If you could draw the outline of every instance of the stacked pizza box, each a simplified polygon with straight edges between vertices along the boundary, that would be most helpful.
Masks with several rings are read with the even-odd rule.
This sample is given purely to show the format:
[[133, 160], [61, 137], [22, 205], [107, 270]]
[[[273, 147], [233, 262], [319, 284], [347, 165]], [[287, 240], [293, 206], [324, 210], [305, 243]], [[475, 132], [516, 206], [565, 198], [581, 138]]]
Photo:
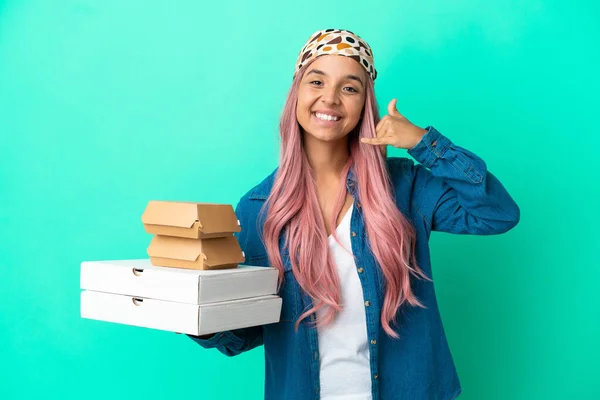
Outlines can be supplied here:
[[232, 206], [227, 204], [156, 201], [150, 201], [141, 217], [145, 230], [153, 236], [147, 251], [149, 259], [102, 261], [85, 261], [81, 263], [81, 316], [86, 318], [195, 335], [204, 335], [228, 330], [278, 322], [281, 309], [281, 298], [276, 295], [278, 274], [276, 268], [241, 265], [246, 260], [235, 235], [241, 228]]

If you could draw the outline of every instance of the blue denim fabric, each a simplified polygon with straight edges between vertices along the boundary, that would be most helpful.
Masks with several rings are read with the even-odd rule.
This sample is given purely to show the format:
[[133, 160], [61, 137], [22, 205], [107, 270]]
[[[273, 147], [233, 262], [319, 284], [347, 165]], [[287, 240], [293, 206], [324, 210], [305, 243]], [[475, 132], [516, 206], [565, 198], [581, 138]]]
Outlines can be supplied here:
[[[428, 240], [432, 230], [450, 233], [488, 235], [504, 233], [516, 225], [520, 217], [520, 209], [497, 178], [488, 171], [485, 162], [470, 151], [455, 145], [433, 127], [428, 127], [421, 141], [408, 152], [421, 164], [416, 164], [409, 158], [395, 157], [386, 159], [395, 194], [397, 206], [415, 227], [417, 235], [416, 259], [426, 275], [432, 278]], [[357, 265], [365, 299], [370, 302], [365, 308], [371, 358], [372, 399], [441, 400], [455, 399], [461, 392], [461, 387], [442, 324], [432, 282], [414, 279], [413, 286], [416, 296], [427, 308], [403, 306], [398, 315], [400, 339], [391, 339], [381, 328], [380, 317], [385, 285], [381, 271], [368, 246], [355, 177], [351, 168], [346, 184], [355, 201], [351, 219], [351, 242]], [[222, 332], [208, 339], [191, 338], [205, 348], [214, 348], [231, 357], [264, 344], [265, 355], [265, 399], [319, 399], [319, 355], [316, 329], [309, 326], [306, 319], [300, 325], [299, 331], [295, 333], [294, 322], [301, 313], [312, 305], [311, 300], [302, 290], [292, 274], [288, 251], [281, 250], [285, 266], [285, 280], [280, 292], [283, 302], [280, 323]], [[268, 266], [267, 254], [258, 233], [264, 222], [257, 216], [271, 190], [275, 172], [243, 196], [235, 210], [243, 228], [238, 238], [246, 256], [246, 264]]]

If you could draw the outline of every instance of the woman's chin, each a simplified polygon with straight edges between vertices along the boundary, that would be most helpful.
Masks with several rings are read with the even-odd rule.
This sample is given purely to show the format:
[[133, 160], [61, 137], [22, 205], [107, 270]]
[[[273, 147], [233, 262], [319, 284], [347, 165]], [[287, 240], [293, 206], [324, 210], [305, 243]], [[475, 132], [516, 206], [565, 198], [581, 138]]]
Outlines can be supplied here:
[[346, 135], [341, 132], [329, 130], [318, 129], [306, 132], [306, 136], [308, 136], [311, 138], [308, 140], [314, 140], [324, 142], [334, 142], [345, 138]]

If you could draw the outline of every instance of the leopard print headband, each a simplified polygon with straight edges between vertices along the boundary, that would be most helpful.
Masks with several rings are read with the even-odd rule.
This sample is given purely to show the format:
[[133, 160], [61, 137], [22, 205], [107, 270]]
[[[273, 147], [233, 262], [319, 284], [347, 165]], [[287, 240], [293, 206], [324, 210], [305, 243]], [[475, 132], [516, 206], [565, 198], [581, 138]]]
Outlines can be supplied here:
[[303, 65], [313, 58], [326, 54], [332, 54], [346, 56], [356, 60], [364, 68], [374, 81], [377, 76], [377, 71], [374, 67], [373, 60], [373, 54], [369, 45], [357, 35], [350, 31], [341, 29], [328, 29], [315, 32], [306, 43], [299, 54], [294, 74], [294, 78]]

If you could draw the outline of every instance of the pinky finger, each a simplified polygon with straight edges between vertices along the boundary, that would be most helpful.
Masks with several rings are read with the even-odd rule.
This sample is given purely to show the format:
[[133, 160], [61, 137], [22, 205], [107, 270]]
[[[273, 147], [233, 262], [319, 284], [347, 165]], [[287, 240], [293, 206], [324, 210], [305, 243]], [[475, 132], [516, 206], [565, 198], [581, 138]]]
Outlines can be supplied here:
[[361, 138], [361, 142], [366, 144], [375, 145], [385, 145], [388, 143], [382, 138]]

